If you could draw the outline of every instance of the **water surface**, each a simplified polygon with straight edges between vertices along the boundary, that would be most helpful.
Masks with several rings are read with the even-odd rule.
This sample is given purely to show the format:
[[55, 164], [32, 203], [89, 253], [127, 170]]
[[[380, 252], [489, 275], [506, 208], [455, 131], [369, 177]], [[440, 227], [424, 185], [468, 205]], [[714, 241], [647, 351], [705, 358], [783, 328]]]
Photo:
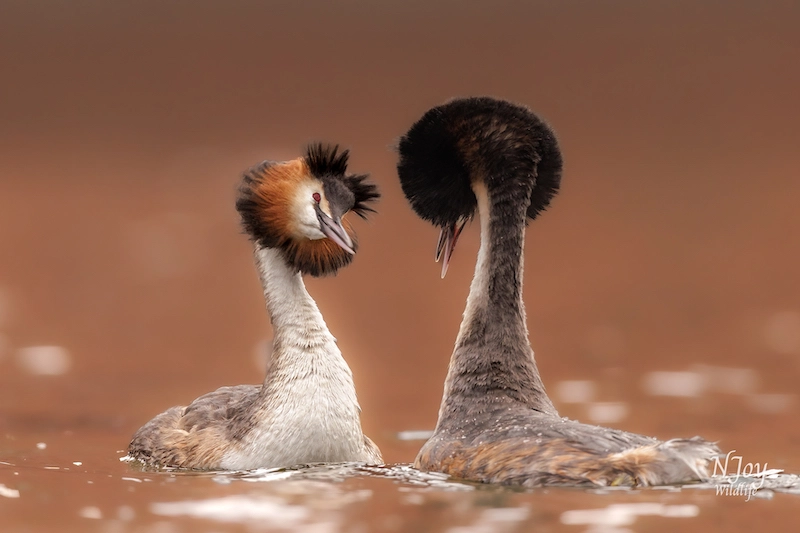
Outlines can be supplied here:
[[398, 433], [432, 430], [478, 247], [476, 227], [466, 229], [444, 282], [432, 260], [437, 233], [408, 209], [397, 182], [392, 144], [425, 110], [454, 96], [490, 94], [530, 105], [555, 127], [565, 158], [563, 189], [549, 210], [528, 228], [524, 295], [532, 343], [548, 390], [562, 415], [663, 438], [702, 435], [742, 458], [739, 463], [800, 472], [797, 382], [800, 375], [800, 211], [797, 96], [800, 92], [798, 6], [790, 2], [438, 3], [407, 2], [271, 3], [11, 3], [0, 6], [3, 82], [0, 86], [0, 495], [3, 531], [195, 532], [291, 530], [317, 532], [649, 531], [782, 529], [795, 522], [800, 499], [790, 492], [765, 491], [750, 500], [707, 488], [594, 491], [552, 488], [522, 492], [421, 477], [401, 466], [379, 471], [343, 470], [213, 475], [143, 472], [119, 461], [132, 433], [151, 416], [223, 385], [260, 382], [270, 333], [247, 240], [241, 234], [233, 204], [240, 171], [263, 159], [291, 159], [310, 140], [335, 141], [352, 148], [351, 170], [371, 173], [384, 195], [370, 223], [354, 222], [362, 246], [353, 264], [336, 278], [307, 281], [354, 372], [366, 430], [391, 464], [410, 464], [422, 441], [397, 439]]

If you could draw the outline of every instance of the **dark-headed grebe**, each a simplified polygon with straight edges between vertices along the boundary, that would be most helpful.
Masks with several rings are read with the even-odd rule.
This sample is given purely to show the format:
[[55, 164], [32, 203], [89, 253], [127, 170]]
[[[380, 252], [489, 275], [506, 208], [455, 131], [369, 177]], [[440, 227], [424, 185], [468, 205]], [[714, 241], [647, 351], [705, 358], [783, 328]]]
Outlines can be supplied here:
[[523, 250], [526, 221], [545, 209], [559, 188], [562, 166], [560, 150], [551, 128], [525, 108], [504, 101], [483, 97], [456, 100], [428, 111], [400, 140], [398, 171], [404, 193], [418, 216], [441, 228], [437, 259], [442, 258], [444, 275], [461, 228], [477, 211], [480, 221], [481, 241], [475, 272], [447, 376], [436, 429], [417, 456], [414, 466], [422, 470], [444, 472], [456, 478], [485, 482], [529, 486], [552, 485], [656, 485], [681, 483], [707, 478], [709, 462], [720, 452], [715, 445], [697, 437], [665, 441], [607, 428], [583, 424], [560, 417], [546, 393], [530, 347], [522, 297]]
[[303, 286], [302, 273], [317, 276], [331, 274], [350, 263], [357, 246], [350, 226], [342, 217], [351, 211], [363, 218], [371, 209], [367, 204], [379, 197], [376, 186], [366, 181], [367, 176], [347, 174], [348, 151], [339, 152], [337, 147], [310, 146], [305, 157], [286, 162], [264, 162], [245, 173], [236, 203], [244, 228], [254, 244], [254, 254], [274, 332], [273, 346], [268, 373], [262, 385], [226, 386], [196, 399], [187, 407], [174, 407], [155, 417], [136, 432], [129, 446], [129, 457], [150, 465], [197, 469], [239, 470], [266, 467], [283, 467], [314, 462], [382, 462], [380, 451], [361, 431], [360, 412], [351, 372], [313, 299]]

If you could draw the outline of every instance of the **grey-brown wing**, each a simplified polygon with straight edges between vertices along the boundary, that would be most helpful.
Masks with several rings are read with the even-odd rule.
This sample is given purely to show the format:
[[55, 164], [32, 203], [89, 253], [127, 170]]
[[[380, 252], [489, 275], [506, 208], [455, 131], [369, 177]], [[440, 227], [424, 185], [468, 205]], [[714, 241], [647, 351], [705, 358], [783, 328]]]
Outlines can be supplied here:
[[230, 424], [232, 420], [246, 416], [248, 408], [254, 401], [261, 390], [261, 386], [251, 385], [240, 385], [223, 387], [199, 397], [186, 407], [178, 423], [178, 427], [186, 431], [195, 431], [211, 426], [223, 427]]
[[249, 409], [262, 387], [251, 385], [241, 385], [230, 387], [223, 387], [198, 398], [186, 407], [173, 407], [155, 417], [139, 429], [134, 435], [128, 447], [130, 456], [147, 464], [188, 468], [216, 468], [225, 446], [237, 433], [237, 427], [246, 425]]
[[649, 437], [613, 429], [585, 424], [548, 415], [536, 415], [527, 410], [516, 412], [494, 413], [489, 416], [493, 423], [483, 420], [485, 431], [477, 431], [467, 439], [451, 435], [436, 435], [424, 445], [414, 465], [425, 470], [438, 470], [460, 478], [499, 483], [532, 486], [559, 484], [576, 485], [588, 484], [601, 486], [617, 484], [634, 485], [650, 485], [680, 483], [704, 478], [708, 463], [718, 451], [715, 445], [701, 439], [677, 439], [665, 442]]

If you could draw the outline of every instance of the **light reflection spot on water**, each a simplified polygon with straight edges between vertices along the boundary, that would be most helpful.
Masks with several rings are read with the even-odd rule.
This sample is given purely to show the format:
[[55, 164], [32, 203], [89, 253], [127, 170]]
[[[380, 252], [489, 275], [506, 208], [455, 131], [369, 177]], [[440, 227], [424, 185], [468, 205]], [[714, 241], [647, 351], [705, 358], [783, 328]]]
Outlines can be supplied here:
[[781, 394], [777, 393], [769, 394], [763, 394], [752, 394], [745, 397], [748, 407], [754, 411], [766, 414], [777, 414], [789, 410], [795, 402], [795, 395], [791, 394]]
[[475, 523], [467, 526], [459, 526], [448, 528], [445, 533], [494, 533], [500, 531], [507, 531], [511, 530], [510, 526], [526, 520], [530, 515], [530, 509], [527, 507], [501, 507], [499, 508], [490, 508], [483, 511]]
[[87, 506], [80, 509], [78, 515], [84, 518], [91, 519], [102, 519], [102, 512], [98, 507], [94, 506]]
[[555, 387], [556, 394], [560, 401], [566, 403], [588, 403], [594, 399], [596, 391], [596, 387], [594, 382], [589, 380], [565, 380], [557, 383]]
[[697, 397], [705, 393], [710, 392], [745, 395], [754, 391], [758, 386], [760, 379], [758, 374], [754, 369], [746, 368], [725, 367], [709, 365], [693, 365], [690, 371], [656, 371], [645, 374], [642, 382], [644, 390], [653, 395], [683, 397]]
[[597, 402], [589, 404], [587, 416], [593, 423], [602, 424], [618, 422], [622, 420], [628, 415], [629, 409], [626, 403], [622, 402]]
[[433, 434], [433, 430], [405, 430], [397, 433], [397, 439], [403, 441], [428, 440]]
[[705, 390], [707, 385], [705, 376], [698, 372], [688, 371], [653, 371], [644, 375], [643, 384], [645, 391], [652, 395], [672, 396], [683, 397], [696, 397], [701, 395]]
[[117, 510], [117, 516], [119, 520], [125, 521], [129, 521], [133, 520], [136, 516], [135, 510], [131, 507], [126, 505], [122, 505]]
[[759, 375], [754, 369], [747, 368], [724, 367], [709, 365], [695, 365], [691, 368], [704, 376], [706, 386], [718, 392], [737, 394], [745, 394], [754, 391], [757, 387], [759, 383]]
[[156, 503], [150, 504], [150, 509], [153, 514], [172, 517], [183, 516], [211, 519], [223, 522], [245, 522], [258, 521], [265, 525], [279, 525], [285, 528], [297, 526], [309, 518], [310, 512], [306, 507], [286, 503], [283, 499], [265, 496], [251, 496], [237, 495], [220, 498], [191, 501]]
[[689, 518], [699, 516], [699, 507], [693, 504], [677, 505], [668, 505], [657, 503], [628, 503], [626, 504], [613, 504], [605, 508], [584, 510], [572, 510], [562, 513], [560, 520], [563, 524], [572, 525], [590, 525], [612, 527], [626, 526], [634, 523], [637, 517], [645, 515], [679, 518]]
[[72, 363], [70, 354], [64, 347], [51, 345], [51, 346], [44, 345], [42, 346], [32, 346], [19, 349], [16, 354], [18, 364], [26, 371], [35, 375], [63, 375], [68, 371]]
[[83, 463], [79, 461], [74, 461], [72, 464], [75, 466], [82, 466]]
[[404, 499], [405, 503], [412, 505], [421, 505], [425, 502], [425, 498], [422, 494], [418, 493], [408, 493]]
[[36, 444], [36, 448], [40, 450], [43, 450], [47, 448], [47, 444], [43, 442], [40, 442]]
[[7, 488], [4, 484], [0, 484], [0, 496], [8, 498], [15, 499], [20, 497], [20, 492], [16, 489]]

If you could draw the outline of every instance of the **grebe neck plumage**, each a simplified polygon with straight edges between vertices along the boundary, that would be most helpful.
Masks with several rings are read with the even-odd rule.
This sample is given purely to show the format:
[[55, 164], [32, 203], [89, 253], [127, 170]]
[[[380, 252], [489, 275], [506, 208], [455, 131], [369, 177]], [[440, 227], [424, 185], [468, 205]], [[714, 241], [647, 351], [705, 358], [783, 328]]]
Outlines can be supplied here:
[[476, 197], [481, 238], [475, 270], [447, 376], [439, 420], [445, 423], [453, 420], [457, 411], [475, 408], [476, 404], [520, 404], [544, 413], [556, 414], [556, 410], [547, 395], [539, 374], [529, 341], [522, 292], [524, 229], [526, 214], [524, 206], [498, 204], [483, 182], [473, 182], [472, 187]]
[[299, 271], [287, 265], [282, 253], [276, 249], [256, 247], [255, 255], [268, 312], [273, 328], [273, 342], [267, 374], [256, 399], [237, 417], [244, 430], [239, 445], [228, 450], [221, 461], [221, 468], [232, 470], [246, 469], [268, 454], [272, 464], [292, 465], [301, 463], [351, 461], [380, 462], [380, 455], [367, 453], [359, 417], [361, 411], [356, 395], [352, 374], [323, 318], [316, 303], [307, 291]]

